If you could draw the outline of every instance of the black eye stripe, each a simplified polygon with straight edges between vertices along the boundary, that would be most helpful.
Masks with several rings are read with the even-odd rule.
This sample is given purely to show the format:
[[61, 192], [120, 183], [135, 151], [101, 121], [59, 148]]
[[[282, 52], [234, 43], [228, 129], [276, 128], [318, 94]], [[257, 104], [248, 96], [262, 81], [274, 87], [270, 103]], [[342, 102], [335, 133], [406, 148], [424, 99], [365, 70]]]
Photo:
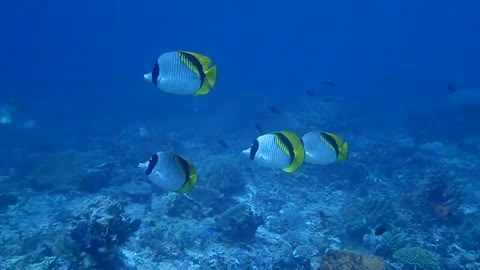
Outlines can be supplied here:
[[150, 175], [152, 172], [158, 161], [158, 156], [155, 152], [155, 154], [153, 154], [149, 161], [147, 169], [145, 173], [146, 175]]
[[250, 159], [253, 160], [254, 160], [255, 155], [259, 148], [259, 144], [258, 140], [255, 140], [252, 145], [250, 151]]
[[157, 85], [158, 81], [159, 73], [159, 66], [158, 61], [156, 61], [154, 66], [152, 70], [152, 83], [155, 85]]

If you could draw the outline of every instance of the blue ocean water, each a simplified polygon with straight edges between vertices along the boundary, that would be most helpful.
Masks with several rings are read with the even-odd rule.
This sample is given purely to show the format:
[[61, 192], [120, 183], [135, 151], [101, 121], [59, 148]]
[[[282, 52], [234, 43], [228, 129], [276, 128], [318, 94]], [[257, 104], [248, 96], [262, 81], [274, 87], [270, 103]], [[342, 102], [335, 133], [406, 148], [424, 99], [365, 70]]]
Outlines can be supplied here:
[[[225, 265], [215, 269], [255, 269], [252, 257], [255, 252], [273, 259], [257, 269], [305, 269], [299, 261], [278, 266], [282, 240], [293, 250], [302, 245], [316, 246], [320, 254], [306, 258], [312, 269], [344, 269], [326, 265], [329, 250], [356, 250], [381, 257], [390, 264], [401, 263], [399, 257], [365, 245], [364, 230], [356, 243], [343, 227], [335, 231], [327, 220], [345, 217], [345, 212], [319, 207], [335, 197], [343, 210], [390, 190], [394, 206], [386, 212], [406, 213], [403, 196], [414, 197], [433, 212], [433, 218], [427, 211], [415, 213], [416, 225], [387, 220], [396, 233], [410, 233], [416, 228], [418, 241], [404, 241], [397, 247], [419, 247], [439, 255], [442, 269], [480, 269], [479, 246], [457, 240], [466, 231], [474, 231], [472, 239], [480, 240], [477, 228], [470, 224], [478, 224], [479, 186], [477, 174], [479, 163], [480, 66], [479, 9], [478, 1], [349, 1], [140, 1], [4, 1], [0, 2], [0, 102], [15, 100], [11, 124], [0, 124], [0, 195], [15, 197], [5, 210], [0, 206], [2, 245], [11, 245], [15, 230], [36, 234], [35, 229], [19, 221], [31, 211], [46, 225], [59, 222], [68, 236], [71, 217], [55, 221], [53, 217], [67, 203], [70, 210], [100, 194], [119, 201], [131, 216], [145, 222], [151, 220], [187, 231], [182, 237], [204, 239], [205, 248], [242, 249], [249, 255], [236, 267], [226, 251], [218, 251]], [[140, 258], [128, 265], [120, 260], [108, 265], [87, 265], [63, 255], [78, 252], [81, 248], [60, 247], [46, 237], [39, 237], [0, 257], [0, 261], [22, 268], [37, 269], [43, 258], [59, 258], [72, 269], [207, 269], [193, 240], [184, 240], [186, 247], [178, 248], [181, 236], [157, 237], [170, 247], [152, 253], [160, 243], [149, 243], [144, 255], [141, 248], [156, 224], [132, 232], [123, 252], [136, 252]], [[339, 135], [349, 142], [350, 157], [344, 162], [323, 167], [308, 166], [291, 175], [258, 166], [239, 154], [261, 134], [279, 130], [292, 130], [300, 135], [313, 130], [325, 130]], [[176, 216], [170, 219], [154, 211], [160, 209], [193, 208], [192, 204], [157, 190], [148, 192], [148, 202], [136, 202], [121, 191], [130, 180], [143, 181], [143, 175], [136, 167], [156, 151], [172, 151], [189, 157], [196, 165], [200, 176], [198, 186], [221, 192], [220, 198], [228, 197], [227, 209], [205, 210], [213, 208], [210, 193], [191, 195], [201, 217]], [[209, 56], [218, 67], [218, 80], [210, 94], [203, 96], [179, 96], [161, 92], [141, 77], [150, 71], [159, 54], [174, 50], [194, 51]], [[182, 222], [194, 220], [200, 231], [212, 219], [219, 220], [246, 200], [264, 221], [249, 244], [218, 238], [219, 223], [214, 237], [187, 230]], [[313, 222], [319, 222], [323, 240], [293, 240], [286, 235], [293, 229], [281, 214], [291, 204], [300, 205], [304, 214]], [[84, 172], [105, 169], [105, 164], [112, 164], [114, 170], [94, 176], [93, 184], [85, 179]], [[239, 193], [229, 195], [228, 185], [237, 178], [246, 179]], [[438, 167], [447, 185], [427, 182]], [[277, 232], [268, 222], [269, 218], [283, 220], [286, 231]], [[51, 246], [51, 252], [31, 258], [39, 243]], [[339, 238], [340, 247], [322, 244]], [[435, 241], [428, 238], [430, 229], [439, 235]], [[78, 188], [79, 181], [87, 181], [87, 189]], [[363, 227], [374, 230], [383, 221]], [[267, 202], [280, 205], [279, 209], [266, 207]], [[31, 257], [25, 261], [14, 260], [26, 254]], [[148, 131], [146, 138], [139, 136], [140, 129]], [[279, 192], [266, 194], [271, 187]], [[359, 220], [366, 214], [356, 212]], [[317, 211], [330, 218], [320, 217]]]

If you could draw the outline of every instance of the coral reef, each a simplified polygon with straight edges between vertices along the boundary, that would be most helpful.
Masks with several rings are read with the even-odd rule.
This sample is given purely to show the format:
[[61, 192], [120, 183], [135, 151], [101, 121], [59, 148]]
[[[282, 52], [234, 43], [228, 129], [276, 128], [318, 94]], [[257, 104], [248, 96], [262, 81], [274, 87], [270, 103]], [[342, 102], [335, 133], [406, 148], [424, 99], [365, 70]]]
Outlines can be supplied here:
[[462, 243], [460, 244], [464, 249], [471, 250], [480, 250], [480, 245], [479, 247], [480, 239], [480, 216], [477, 216], [473, 217], [473, 216], [469, 218], [471, 219], [465, 220], [460, 229], [460, 238], [462, 239]]
[[410, 196], [408, 200], [413, 211], [423, 215], [429, 216], [433, 219], [445, 223], [451, 223], [458, 225], [462, 218], [458, 210], [464, 198], [464, 192], [460, 184], [455, 177], [452, 171], [444, 166], [428, 170], [427, 170], [423, 179], [416, 185], [416, 191]]
[[433, 253], [429, 251], [422, 248], [416, 247], [405, 247], [396, 251], [393, 256], [396, 260], [404, 264], [414, 267], [414, 269], [423, 270], [439, 270], [440, 266], [437, 256]]
[[135, 180], [137, 181], [131, 181], [124, 184], [120, 186], [121, 191], [129, 197], [132, 202], [137, 203], [148, 203], [151, 201], [152, 191], [152, 185], [149, 183], [145, 181], [141, 181]]
[[179, 217], [183, 219], [202, 220], [205, 216], [200, 205], [193, 200], [185, 196], [178, 196], [168, 203], [167, 215], [171, 217]]
[[84, 203], [86, 204], [78, 211], [70, 231], [70, 235], [74, 242], [77, 256], [75, 263], [87, 267], [100, 267], [104, 269], [110, 265], [119, 263], [119, 249], [139, 227], [141, 222], [137, 219], [133, 220], [125, 216], [125, 212], [122, 206], [116, 201], [106, 196], [98, 196]]
[[300, 257], [306, 258], [310, 258], [318, 254], [319, 251], [318, 250], [315, 246], [311, 245], [299, 245], [301, 246], [297, 246], [293, 251], [293, 256], [297, 258]]
[[318, 270], [385, 270], [390, 269], [388, 265], [380, 258], [375, 256], [367, 255], [353, 251], [343, 250], [331, 250], [324, 255], [322, 259], [322, 263]]
[[[27, 154], [25, 159], [17, 158], [15, 162], [23, 162], [21, 167], [10, 161], [1, 170], [0, 180], [2, 191], [0, 199], [8, 202], [0, 206], [0, 262], [5, 263], [0, 268], [77, 270], [96, 269], [126, 270], [151, 269], [180, 269], [184, 270], [213, 269], [305, 269], [340, 270], [347, 269], [376, 270], [389, 269], [388, 260], [398, 269], [423, 268], [404, 246], [425, 250], [414, 254], [434, 255], [437, 260], [432, 269], [480, 269], [479, 184], [474, 179], [478, 176], [480, 161], [473, 153], [469, 156], [435, 156], [434, 152], [418, 149], [414, 138], [374, 139], [346, 133], [353, 148], [348, 162], [323, 166], [305, 165], [294, 174], [259, 167], [233, 154], [217, 154], [251, 143], [250, 139], [232, 137], [227, 148], [212, 146], [216, 139], [194, 138], [188, 134], [164, 134], [164, 129], [149, 128], [150, 137], [132, 138], [126, 131], [116, 137], [77, 149], [56, 152]], [[193, 190], [182, 196], [161, 190], [150, 184], [136, 166], [153, 150], [176, 149], [189, 156], [198, 168], [199, 182]], [[131, 130], [138, 135], [138, 126]]]
[[88, 169], [85, 174], [81, 176], [80, 182], [78, 188], [81, 191], [85, 192], [94, 193], [99, 191], [104, 188], [109, 186], [113, 178], [112, 177], [115, 165], [111, 163], [105, 163], [100, 164]]
[[236, 242], [249, 241], [255, 238], [255, 235], [258, 227], [263, 224], [263, 219], [261, 216], [254, 214], [250, 207], [245, 204], [239, 204], [229, 209], [223, 214], [216, 218], [216, 228], [221, 234], [221, 239], [227, 241], [232, 242]]
[[220, 192], [226, 197], [230, 197], [240, 195], [246, 191], [247, 180], [240, 169], [241, 167], [238, 158], [236, 158], [225, 156], [210, 156], [203, 159], [199, 165], [198, 174], [202, 176], [200, 185], [210, 189], [218, 190]]
[[361, 244], [364, 235], [369, 233], [373, 230], [380, 226], [384, 226], [384, 224], [393, 224], [399, 218], [391, 198], [383, 197], [373, 197], [366, 200], [348, 205], [344, 210], [343, 216], [348, 224], [346, 228], [346, 234], [350, 240]]
[[79, 190], [91, 193], [97, 192], [101, 189], [110, 185], [114, 171], [114, 163], [108, 162], [109, 158], [108, 156], [95, 152], [77, 152], [73, 150], [63, 151], [50, 153], [39, 156], [34, 156], [30, 157], [31, 167], [24, 172], [25, 178], [31, 186], [40, 191], [45, 190], [50, 190], [58, 192], [68, 192], [74, 190]]

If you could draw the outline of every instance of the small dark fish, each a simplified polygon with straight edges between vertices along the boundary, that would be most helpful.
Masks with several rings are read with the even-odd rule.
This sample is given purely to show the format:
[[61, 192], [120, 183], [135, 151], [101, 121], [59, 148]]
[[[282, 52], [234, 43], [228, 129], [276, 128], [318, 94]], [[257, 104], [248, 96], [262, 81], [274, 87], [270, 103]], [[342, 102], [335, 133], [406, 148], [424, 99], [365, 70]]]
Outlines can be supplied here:
[[12, 108], [18, 108], [22, 107], [22, 104], [20, 102], [16, 100], [11, 99], [9, 100], [0, 101], [0, 103], [4, 103], [3, 104], [7, 105]]
[[217, 140], [218, 144], [219, 144], [225, 148], [229, 148], [229, 146], [223, 139], [219, 139]]
[[336, 85], [336, 83], [332, 80], [324, 80], [323, 83], [328, 86], [333, 87], [337, 86]]
[[457, 91], [457, 88], [456, 87], [452, 85], [448, 85], [447, 89], [451, 92], [453, 92]]
[[323, 98], [322, 101], [325, 102], [331, 102], [335, 100], [333, 97], [325, 97], [327, 98]]
[[375, 233], [376, 236], [379, 236], [383, 234], [388, 230], [388, 226], [384, 223], [381, 224], [381, 225], [376, 228], [374, 233]]
[[313, 97], [315, 97], [315, 95], [312, 91], [308, 90], [305, 91], [305, 92], [308, 96]]
[[156, 224], [155, 220], [150, 220], [149, 222], [148, 220], [147, 226], [150, 227], [155, 227], [156, 225]]
[[269, 111], [276, 114], [280, 114], [281, 113], [280, 110], [275, 107], [269, 106], [268, 109]]
[[262, 132], [263, 132], [263, 127], [258, 123], [256, 123], [255, 127], [257, 131]]

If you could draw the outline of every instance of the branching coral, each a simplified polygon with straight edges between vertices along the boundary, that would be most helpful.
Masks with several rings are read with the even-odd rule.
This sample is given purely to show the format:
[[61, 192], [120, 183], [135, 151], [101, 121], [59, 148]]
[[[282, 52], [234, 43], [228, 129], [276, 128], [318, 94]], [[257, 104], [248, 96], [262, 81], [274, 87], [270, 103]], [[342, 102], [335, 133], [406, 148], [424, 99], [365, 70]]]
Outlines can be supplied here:
[[297, 258], [300, 257], [306, 258], [310, 258], [314, 256], [319, 252], [317, 248], [315, 246], [311, 245], [301, 245], [297, 247], [296, 247], [293, 252], [293, 256]]
[[439, 270], [440, 268], [436, 254], [422, 248], [416, 247], [405, 247], [398, 250], [394, 253], [393, 257], [400, 262], [411, 266], [419, 270]]
[[[77, 257], [79, 261], [75, 262], [78, 264], [84, 263], [86, 260], [91, 265], [106, 269], [112, 264], [116, 263], [119, 247], [140, 227], [140, 220], [132, 220], [126, 216], [123, 208], [117, 201], [105, 196], [99, 196], [87, 202], [79, 211], [75, 221], [73, 222], [70, 234], [75, 243]], [[80, 254], [87, 254], [88, 258]]]
[[353, 251], [343, 250], [331, 250], [326, 253], [323, 257], [322, 264], [318, 270], [385, 270], [389, 269], [387, 264], [379, 257], [367, 255]]
[[350, 206], [346, 208], [343, 214], [345, 221], [348, 225], [346, 231], [350, 241], [359, 242], [361, 243], [364, 235], [368, 233], [373, 229], [384, 224], [392, 224], [398, 219], [398, 215], [392, 202], [390, 199], [383, 197], [372, 197], [360, 203], [352, 203]]

